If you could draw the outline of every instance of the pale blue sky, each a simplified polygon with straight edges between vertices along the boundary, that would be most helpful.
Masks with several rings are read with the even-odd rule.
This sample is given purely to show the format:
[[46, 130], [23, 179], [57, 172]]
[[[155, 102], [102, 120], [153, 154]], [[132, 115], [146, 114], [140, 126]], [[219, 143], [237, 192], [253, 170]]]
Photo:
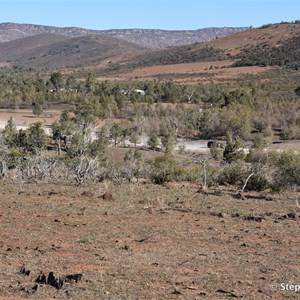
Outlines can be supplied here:
[[285, 21], [292, 21], [300, 19], [300, 0], [178, 0], [29, 0], [0, 0], [0, 23], [5, 22], [28, 23], [33, 24], [59, 26], [64, 27], [74, 26], [92, 29], [101, 29], [145, 28], [162, 29], [196, 29], [208, 27], [239, 26], [250, 26], [257, 27], [264, 24]]

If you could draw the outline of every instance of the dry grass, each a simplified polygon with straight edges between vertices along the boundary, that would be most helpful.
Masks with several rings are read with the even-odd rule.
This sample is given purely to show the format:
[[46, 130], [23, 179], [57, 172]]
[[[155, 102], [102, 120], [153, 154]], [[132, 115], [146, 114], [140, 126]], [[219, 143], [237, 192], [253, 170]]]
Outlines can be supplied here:
[[220, 61], [202, 62], [179, 64], [156, 66], [137, 68], [129, 72], [112, 75], [106, 77], [101, 76], [96, 79], [101, 80], [121, 81], [136, 80], [155, 80], [158, 78], [161, 80], [171, 80], [178, 83], [193, 84], [205, 83], [212, 82], [217, 83], [225, 79], [237, 79], [244, 75], [258, 75], [276, 67], [261, 67], [257, 66], [237, 67], [229, 67], [236, 61], [230, 60], [228, 61]]

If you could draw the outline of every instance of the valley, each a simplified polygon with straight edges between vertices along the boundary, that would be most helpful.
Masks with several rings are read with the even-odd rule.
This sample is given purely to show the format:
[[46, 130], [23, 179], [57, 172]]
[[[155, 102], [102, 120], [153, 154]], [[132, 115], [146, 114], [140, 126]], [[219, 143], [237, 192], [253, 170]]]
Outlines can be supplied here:
[[233, 298], [254, 299], [298, 299], [298, 293], [281, 287], [299, 289], [300, 163], [300, 23], [296, 21], [264, 25], [260, 27], [228, 27], [178, 31], [141, 29], [90, 30], [76, 27], [59, 27], [10, 23], [0, 23], [0, 296], [0, 300], [47, 299], [225, 299]]

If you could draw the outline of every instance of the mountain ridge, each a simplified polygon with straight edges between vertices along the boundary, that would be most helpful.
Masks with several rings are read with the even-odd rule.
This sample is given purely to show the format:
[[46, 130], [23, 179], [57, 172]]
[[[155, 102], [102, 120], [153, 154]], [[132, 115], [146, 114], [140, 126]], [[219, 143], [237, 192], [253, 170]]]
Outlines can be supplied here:
[[175, 30], [153, 29], [141, 29], [137, 28], [129, 29], [114, 29], [102, 30], [88, 29], [77, 27], [66, 27], [48, 26], [32, 24], [22, 24], [10, 22], [0, 23], [0, 43], [4, 42], [8, 42], [16, 39], [43, 33], [52, 33], [59, 34], [71, 37], [81, 36], [93, 34], [98, 34], [105, 35], [127, 41], [128, 42], [133, 43], [144, 48], [157, 49], [192, 44], [198, 42], [206, 42], [216, 38], [220, 38], [246, 30], [249, 27], [214, 27], [191, 30]]
[[[236, 66], [272, 66], [277, 65], [292, 68], [300, 68], [300, 62], [298, 58], [300, 54], [300, 23], [281, 23], [263, 26], [259, 28], [253, 28], [225, 37], [212, 40], [208, 42], [198, 42], [187, 45], [171, 47], [160, 49], [149, 49], [135, 44], [120, 38], [115, 37], [120, 31], [114, 30], [111, 35], [98, 33], [81, 35], [83, 32], [71, 27], [64, 29], [65, 34], [61, 34], [60, 28], [46, 27], [49, 32], [39, 33], [41, 29], [39, 25], [29, 25], [32, 31], [27, 33], [31, 35], [8, 42], [0, 43], [0, 68], [43, 69], [85, 68], [94, 69], [102, 69], [104, 74], [115, 74], [149, 66], [170, 65], [214, 61], [229, 61]], [[4, 27], [8, 30], [19, 33], [14, 24], [0, 24], [0, 30]], [[133, 31], [138, 34], [143, 34], [144, 30], [137, 29]], [[121, 31], [124, 34], [129, 31]]]

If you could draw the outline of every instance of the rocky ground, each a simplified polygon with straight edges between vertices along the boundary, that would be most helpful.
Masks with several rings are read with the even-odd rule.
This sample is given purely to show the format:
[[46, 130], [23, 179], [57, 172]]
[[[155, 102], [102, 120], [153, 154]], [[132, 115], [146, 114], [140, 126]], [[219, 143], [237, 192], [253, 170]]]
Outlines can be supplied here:
[[[300, 220], [299, 193], [291, 191], [284, 193], [246, 193], [244, 199], [236, 198], [236, 191], [230, 187], [211, 189], [204, 193], [194, 184], [180, 183], [163, 186], [136, 184], [116, 186], [108, 182], [76, 188], [69, 184], [15, 184], [2, 182], [0, 186], [0, 299], [193, 299], [227, 299], [232, 298], [255, 299], [299, 299], [299, 292], [294, 291], [300, 283], [299, 269], [299, 230]], [[45, 281], [40, 279], [45, 274]]]

